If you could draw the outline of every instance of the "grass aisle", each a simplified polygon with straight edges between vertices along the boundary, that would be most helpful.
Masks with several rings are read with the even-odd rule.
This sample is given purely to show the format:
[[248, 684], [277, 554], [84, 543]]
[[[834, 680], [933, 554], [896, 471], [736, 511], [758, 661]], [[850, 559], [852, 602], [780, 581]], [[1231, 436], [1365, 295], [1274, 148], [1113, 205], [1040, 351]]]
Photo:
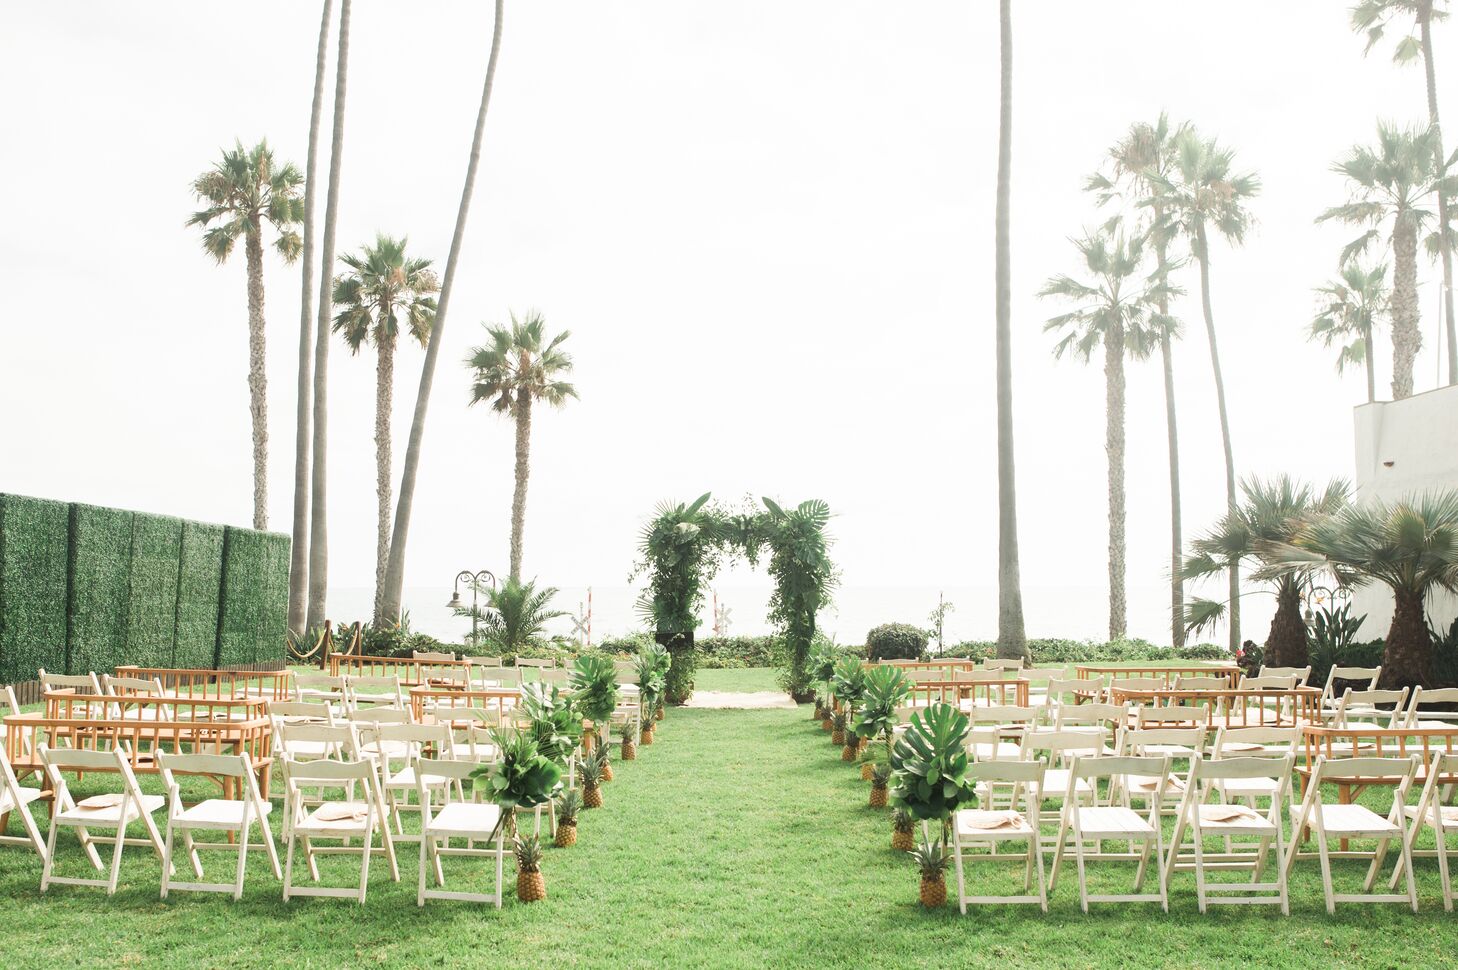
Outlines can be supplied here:
[[[917, 907], [917, 876], [908, 858], [889, 850], [889, 815], [865, 806], [867, 787], [803, 710], [671, 711], [657, 742], [632, 762], [615, 761], [616, 779], [604, 788], [605, 808], [583, 813], [577, 847], [549, 850], [544, 863], [549, 899], [533, 906], [515, 902], [513, 868], [508, 865], [504, 910], [440, 902], [416, 909], [414, 846], [401, 852], [402, 883], [393, 885], [377, 862], [365, 908], [334, 900], [300, 900], [287, 905], [256, 855], [243, 903], [191, 894], [158, 900], [158, 865], [139, 850], [128, 849], [121, 892], [109, 900], [99, 891], [63, 888], [38, 896], [39, 860], [20, 850], [0, 848], [0, 920], [7, 954], [23, 954], [25, 966], [115, 965], [211, 967], [453, 967], [478, 966], [691, 967], [980, 966], [1078, 967], [1140, 964], [1151, 967], [1448, 965], [1458, 941], [1458, 919], [1441, 911], [1432, 862], [1420, 862], [1423, 912], [1416, 917], [1397, 907], [1346, 907], [1333, 920], [1322, 911], [1315, 864], [1302, 864], [1290, 920], [1268, 910], [1229, 908], [1198, 916], [1189, 875], [1178, 877], [1170, 916], [1148, 906], [1105, 906], [1084, 918], [1071, 882], [1060, 885], [1046, 918], [1032, 908], [988, 907], [960, 918], [954, 906], [933, 914]], [[329, 866], [344, 883], [347, 866], [336, 858]], [[464, 889], [458, 868], [447, 871], [448, 882]]]

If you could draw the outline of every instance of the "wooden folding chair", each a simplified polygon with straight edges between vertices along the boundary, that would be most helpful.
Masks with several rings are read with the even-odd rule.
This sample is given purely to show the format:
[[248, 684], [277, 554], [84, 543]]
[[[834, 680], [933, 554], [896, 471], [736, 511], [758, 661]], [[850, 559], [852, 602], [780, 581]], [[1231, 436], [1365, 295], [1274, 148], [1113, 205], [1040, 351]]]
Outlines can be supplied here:
[[[1046, 761], [981, 761], [968, 767], [967, 776], [979, 789], [998, 790], [1009, 788], [1012, 793], [1009, 807], [1002, 810], [966, 809], [955, 812], [952, 818], [952, 843], [960, 912], [965, 915], [968, 903], [1036, 903], [1045, 914], [1048, 908], [1043, 841], [1039, 836], [1038, 821], [1043, 811], [1037, 801], [1046, 787], [1044, 777]], [[967, 895], [964, 865], [975, 862], [1004, 861], [1017, 856], [996, 854], [997, 846], [1006, 841], [1021, 841], [1027, 844], [1024, 869], [1023, 894], [1009, 896]], [[990, 851], [986, 855], [967, 852], [970, 847], [986, 845]], [[1038, 892], [1031, 894], [1033, 873], [1036, 868]]]
[[[1089, 692], [1088, 700], [1100, 700], [1106, 685], [1107, 678], [1081, 679], [1068, 674], [1063, 677], [1051, 677], [1042, 688], [1029, 688], [1029, 704], [1039, 709], [1044, 722], [1051, 725], [1055, 723], [1058, 709], [1066, 703], [1078, 704], [1084, 696], [1083, 692]], [[1072, 697], [1072, 701], [1068, 702], [1064, 701], [1065, 696]]]
[[[1095, 786], [1085, 780], [1073, 780], [1068, 764], [1080, 752], [1103, 751], [1107, 744], [1108, 730], [1102, 726], [1067, 730], [1039, 729], [1026, 732], [1022, 739], [1022, 761], [1036, 760], [1040, 755], [1046, 755], [1049, 767], [1045, 769], [1043, 782], [1030, 793], [1039, 810], [1038, 825], [1056, 826], [1062, 818], [1062, 807], [1051, 809], [1046, 806], [1050, 801], [1063, 799], [1070, 790], [1080, 802], [1091, 803], [1096, 796]], [[1048, 846], [1053, 844], [1053, 837], [1044, 835], [1043, 839]]]
[[[479, 765], [467, 761], [420, 759], [415, 766], [415, 777], [421, 813], [421, 829], [417, 905], [423, 907], [427, 898], [489, 903], [500, 909], [502, 902], [503, 868], [505, 853], [505, 829], [500, 808], [496, 804], [471, 801], [465, 794], [470, 777]], [[495, 858], [495, 893], [486, 894], [427, 888], [427, 869], [431, 869], [437, 886], [444, 886], [443, 857]], [[433, 806], [432, 794], [444, 791], [444, 805]], [[467, 840], [464, 848], [451, 847], [452, 838]], [[476, 842], [490, 843], [488, 848], [474, 848]]]
[[[1458, 688], [1425, 689], [1418, 685], [1413, 690], [1405, 713], [1403, 726], [1409, 729], [1451, 729], [1458, 726]], [[1435, 719], [1429, 714], [1424, 714], [1424, 709], [1440, 705], [1445, 709], [1440, 712], [1449, 715], [1449, 720]]]
[[[1282, 677], [1291, 676], [1296, 678], [1297, 685], [1304, 686], [1308, 683], [1312, 670], [1312, 666], [1299, 667], [1289, 666], [1281, 667], [1263, 666], [1258, 671], [1258, 677]], [[1241, 681], [1242, 685], [1250, 678], [1245, 678]]]
[[[1367, 902], [1408, 903], [1416, 913], [1418, 904], [1411, 863], [1411, 845], [1407, 830], [1406, 797], [1419, 766], [1418, 757], [1404, 758], [1363, 757], [1330, 759], [1318, 755], [1301, 802], [1292, 807], [1292, 838], [1284, 863], [1288, 872], [1298, 858], [1310, 856], [1299, 852], [1302, 830], [1310, 828], [1317, 841], [1327, 912], [1332, 914], [1337, 902]], [[1391, 807], [1386, 818], [1357, 803], [1326, 803], [1321, 796], [1322, 784], [1359, 785], [1365, 783], [1395, 784]], [[1330, 862], [1334, 858], [1371, 859], [1361, 894], [1339, 894], [1334, 891]], [[1371, 892], [1391, 841], [1396, 840], [1401, 854], [1394, 873], [1401, 872], [1406, 875], [1407, 894], [1375, 894]], [[1377, 847], [1373, 851], [1353, 850], [1331, 851], [1328, 840], [1377, 839]]]
[[[18, 816], [25, 832], [24, 836], [0, 834], [0, 844], [31, 847], [44, 860], [47, 856], [46, 843], [29, 808], [30, 804], [40, 798], [43, 793], [40, 789], [27, 787], [20, 784], [8, 759], [4, 746], [0, 743], [0, 821], [8, 824], [9, 818]], [[5, 829], [0, 827], [0, 833], [5, 833]]]
[[[159, 678], [120, 677], [104, 673], [100, 678], [104, 695], [125, 699], [130, 697], [163, 698], [168, 696]], [[173, 711], [165, 705], [128, 705], [123, 700], [108, 705], [107, 716], [112, 719], [133, 720], [174, 720]]]
[[[1249, 758], [1283, 759], [1296, 754], [1301, 738], [1301, 727], [1231, 727], [1218, 729], [1211, 751], [1212, 759]], [[1253, 774], [1243, 777], [1216, 780], [1212, 782], [1222, 801], [1240, 799], [1250, 807], [1256, 807], [1260, 798], [1276, 800], [1289, 795], [1291, 788], [1288, 777], [1286, 782]]]
[[336, 714], [342, 714], [353, 708], [348, 676], [343, 675], [334, 676], [315, 673], [297, 673], [293, 678], [294, 700], [304, 702], [323, 702], [329, 704]]
[[[394, 881], [399, 882], [399, 871], [383, 802], [377, 787], [374, 764], [368, 760], [342, 762], [326, 760], [303, 762], [284, 760], [285, 789], [284, 837], [287, 845], [284, 873], [283, 897], [286, 902], [294, 896], [354, 897], [362, 906], [366, 897], [370, 860], [375, 852], [384, 852]], [[358, 889], [320, 886], [293, 886], [292, 869], [296, 846], [301, 846], [311, 878], [316, 884], [320, 879], [316, 856], [328, 854], [358, 854], [361, 858]], [[309, 789], [339, 789], [347, 794], [344, 801], [326, 801], [311, 809], [304, 790]], [[317, 846], [315, 840], [340, 841], [339, 845]], [[373, 848], [373, 837], [378, 830], [382, 844], [380, 849]], [[352, 796], [357, 785], [363, 790], [359, 801]], [[358, 848], [350, 843], [356, 837], [361, 840]]]
[[354, 709], [385, 708], [399, 710], [405, 709], [408, 705], [399, 677], [395, 674], [382, 676], [354, 677], [348, 681], [351, 702]]
[[[41, 892], [45, 893], [51, 884], [102, 887], [111, 895], [115, 894], [124, 846], [150, 846], [159, 858], [166, 859], [164, 843], [151, 815], [166, 803], [162, 796], [143, 794], [124, 752], [118, 748], [106, 751], [67, 748], [51, 749], [42, 743], [37, 747], [54, 795], [54, 800], [41, 880]], [[109, 829], [114, 832], [112, 860], [108, 879], [83, 879], [53, 875], [57, 836], [61, 827], [74, 828], [94, 867], [101, 871], [102, 865], [93, 845], [92, 829]], [[115, 773], [120, 781], [120, 791], [91, 796], [78, 802], [73, 797], [66, 782], [65, 773]], [[131, 824], [141, 821], [147, 837], [143, 839], [130, 838], [126, 834]]]
[[1097, 750], [1068, 751], [1069, 756], [1076, 754], [1117, 754], [1117, 736], [1129, 726], [1130, 708], [1129, 704], [1086, 703], [1078, 705], [1064, 705], [1059, 708], [1054, 723], [1055, 729], [1059, 731], [1103, 728], [1106, 733], [1106, 742]]
[[1024, 669], [1023, 659], [1019, 658], [987, 658], [982, 662], [981, 669], [986, 670], [998, 671], [1005, 674], [1019, 672]]
[[411, 711], [386, 708], [372, 708], [365, 710], [352, 710], [347, 716], [347, 720], [356, 727], [359, 738], [359, 750], [362, 757], [377, 757], [406, 758], [410, 752], [410, 747], [403, 742], [385, 741], [378, 737], [378, 727], [385, 725], [403, 725], [411, 723]]
[[[1452, 913], [1454, 907], [1454, 896], [1450, 876], [1447, 835], [1458, 832], [1458, 808], [1443, 805], [1440, 789], [1448, 784], [1447, 780], [1458, 774], [1458, 753], [1439, 752], [1434, 754], [1425, 768], [1426, 778], [1416, 805], [1405, 805], [1403, 811], [1411, 827], [1407, 837], [1409, 858], [1437, 858], [1444, 910]], [[1435, 837], [1435, 849], [1418, 851], [1415, 847], [1418, 835], [1426, 830], [1432, 831]], [[1389, 883], [1389, 890], [1396, 890], [1399, 873], [1395, 871]]]
[[456, 655], [452, 652], [428, 651], [422, 651], [416, 650], [412, 652], [412, 659], [418, 662], [427, 662], [431, 663], [452, 662], [456, 662]]
[[[42, 667], [37, 674], [43, 693], [59, 690], [70, 690], [80, 694], [100, 697], [104, 695], [99, 679], [94, 672], [81, 675], [70, 675], [49, 673]], [[100, 701], [85, 706], [85, 717], [90, 718], [100, 718], [105, 716]], [[81, 716], [81, 708], [73, 710], [73, 716]]]
[[[1204, 753], [1207, 735], [1203, 727], [1186, 728], [1131, 728], [1122, 733], [1119, 742], [1119, 755], [1134, 757], [1154, 757], [1167, 756], [1172, 759], [1187, 759], [1193, 761]], [[1182, 775], [1171, 767], [1164, 784], [1163, 799], [1178, 801], [1190, 782], [1188, 772]], [[1128, 787], [1122, 792], [1128, 799], [1146, 799], [1153, 794], [1154, 780], [1144, 777], [1136, 777], [1128, 780]]]
[[1021, 737], [1036, 726], [1041, 713], [1038, 708], [1007, 705], [977, 706], [968, 713], [972, 729], [989, 728], [993, 734], [989, 737], [986, 731], [978, 731], [976, 739], [969, 736], [967, 743], [968, 754], [974, 761], [989, 760], [1019, 760], [1021, 753]]
[[[380, 789], [384, 796], [390, 818], [395, 822], [393, 836], [396, 842], [418, 841], [418, 836], [406, 835], [403, 823], [404, 812], [422, 812], [424, 803], [411, 804], [411, 798], [420, 787], [417, 781], [417, 763], [428, 755], [432, 758], [441, 760], [454, 759], [452, 730], [448, 724], [421, 725], [382, 723], [371, 729], [363, 729], [360, 734], [368, 749], [370, 740], [378, 742], [377, 749], [386, 753], [378, 754], [375, 759], [378, 765]], [[437, 796], [445, 782], [437, 780], [426, 786]]]
[[1355, 690], [1367, 690], [1376, 689], [1382, 669], [1380, 665], [1372, 668], [1334, 666], [1329, 670], [1319, 705], [1319, 716], [1325, 717], [1335, 712], [1340, 693], [1337, 689], [1338, 682], [1345, 682], [1355, 685]]
[[[1282, 816], [1289, 791], [1295, 755], [1289, 752], [1280, 757], [1248, 757], [1208, 760], [1197, 755], [1191, 763], [1189, 778], [1178, 808], [1165, 869], [1166, 884], [1175, 871], [1194, 870], [1199, 911], [1204, 914], [1210, 904], [1277, 904], [1284, 915], [1289, 915], [1289, 900], [1282, 834]], [[1264, 814], [1250, 806], [1229, 802], [1223, 796], [1212, 802], [1209, 797], [1256, 780], [1272, 784], [1274, 794]], [[1249, 882], [1209, 881], [1207, 870], [1236, 870], [1252, 872]], [[1224, 852], [1211, 855], [1203, 845], [1207, 835], [1224, 838]], [[1270, 853], [1274, 852], [1275, 881], [1262, 882]], [[1193, 844], [1191, 853], [1182, 854], [1187, 831]]]
[[[1081, 909], [1086, 913], [1091, 902], [1159, 902], [1163, 911], [1169, 911], [1164, 866], [1163, 832], [1160, 816], [1171, 758], [1167, 757], [1083, 756], [1074, 759], [1064, 800], [1049, 888], [1055, 887], [1068, 840], [1072, 840], [1079, 882]], [[1093, 894], [1088, 892], [1086, 862], [1093, 860], [1138, 860], [1133, 892], [1127, 894]], [[1098, 779], [1107, 779], [1109, 792], [1128, 791], [1133, 780], [1152, 779], [1147, 815], [1141, 815], [1126, 804], [1114, 804], [1112, 796], [1105, 804], [1098, 804]], [[1141, 892], [1152, 858], [1159, 888], [1154, 894]], [[1131, 851], [1120, 853], [1103, 851], [1103, 841], [1128, 841]], [[1075, 796], [1078, 784], [1086, 784], [1096, 792], [1088, 805]], [[1139, 853], [1132, 850], [1136, 842], [1144, 847]]]
[[[269, 821], [272, 805], [263, 798], [258, 788], [253, 763], [246, 752], [236, 755], [194, 754], [173, 754], [159, 750], [156, 760], [169, 795], [160, 898], [167, 899], [170, 890], [231, 893], [234, 901], [241, 900], [249, 850], [261, 848], [266, 852], [276, 879], [283, 877]], [[198, 880], [205, 878], [199, 850], [236, 850], [237, 857], [233, 883], [174, 882], [171, 878], [175, 837], [180, 831], [191, 865]], [[203, 775], [226, 780], [225, 794], [236, 793], [237, 797], [206, 799], [189, 808], [184, 806], [176, 774]], [[236, 843], [194, 840], [194, 833], [202, 831], [225, 833]], [[261, 832], [261, 846], [250, 846], [250, 837], [255, 824]]]

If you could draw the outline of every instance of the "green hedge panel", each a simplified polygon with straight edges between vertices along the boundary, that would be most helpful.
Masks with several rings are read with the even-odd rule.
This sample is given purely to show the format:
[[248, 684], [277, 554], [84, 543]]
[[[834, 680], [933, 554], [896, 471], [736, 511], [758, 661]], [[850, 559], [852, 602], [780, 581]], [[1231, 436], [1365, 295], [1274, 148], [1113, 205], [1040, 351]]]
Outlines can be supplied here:
[[275, 533], [263, 533], [262, 537], [263, 581], [260, 616], [257, 629], [255, 663], [283, 661], [286, 653], [285, 640], [287, 632], [288, 582], [290, 563], [291, 539], [287, 536]]
[[213, 668], [216, 664], [220, 597], [225, 529], [221, 526], [185, 521], [182, 528], [180, 565], [173, 658], [173, 666], [181, 668]]
[[147, 667], [167, 667], [173, 664], [183, 523], [181, 519], [136, 513], [133, 522], [130, 568], [130, 605], [125, 654], [118, 662]]
[[252, 530], [229, 527], [226, 531], [223, 561], [223, 577], [218, 640], [218, 662], [220, 667], [255, 663], [258, 652], [259, 619], [263, 612], [265, 573], [264, 562], [265, 534]]
[[110, 672], [125, 655], [130, 612], [130, 566], [134, 512], [77, 504], [72, 506], [71, 533], [71, 616], [68, 657], [68, 673]]
[[0, 682], [11, 683], [35, 679], [38, 667], [61, 673], [66, 669], [66, 602], [70, 508], [64, 503], [13, 495], [0, 495]]

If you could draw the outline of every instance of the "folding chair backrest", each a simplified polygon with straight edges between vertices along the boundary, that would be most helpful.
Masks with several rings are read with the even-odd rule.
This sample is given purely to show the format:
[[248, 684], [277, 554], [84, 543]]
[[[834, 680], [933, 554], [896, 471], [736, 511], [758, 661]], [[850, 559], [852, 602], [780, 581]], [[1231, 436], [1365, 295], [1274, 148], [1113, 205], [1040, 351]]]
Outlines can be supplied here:
[[540, 659], [517, 657], [514, 662], [516, 667], [526, 667], [542, 669], [545, 668], [552, 668], [556, 666], [555, 660], [549, 658], [545, 659]]
[[402, 724], [383, 723], [368, 730], [369, 734], [383, 742], [396, 742], [405, 744], [416, 754], [427, 745], [433, 746], [437, 754], [452, 750], [452, 732], [450, 726], [446, 724], [423, 725], [406, 723]]
[[60, 771], [71, 771], [88, 772], [117, 770], [119, 766], [128, 767], [125, 758], [120, 749], [101, 751], [91, 749], [69, 748], [50, 748], [42, 744], [39, 748], [43, 763]]
[[462, 659], [472, 666], [491, 667], [503, 667], [503, 658], [500, 656], [464, 656], [463, 654]]
[[1191, 763], [1190, 781], [1192, 788], [1198, 780], [1219, 781], [1258, 778], [1275, 779], [1289, 784], [1294, 769], [1295, 751], [1288, 751], [1277, 757], [1257, 757], [1245, 756], [1215, 759], [1194, 758]]
[[1090, 703], [1079, 705], [1064, 705], [1059, 709], [1056, 724], [1059, 729], [1074, 726], [1092, 726], [1103, 725], [1113, 728], [1123, 728], [1128, 720], [1129, 709], [1127, 705]]
[[177, 754], [159, 750], [156, 754], [157, 764], [170, 788], [172, 782], [171, 775], [175, 773], [235, 778], [248, 778], [251, 773], [251, 765], [246, 753], [235, 755], [203, 754]]
[[[1412, 694], [1408, 704], [1404, 726], [1411, 728], [1416, 727], [1419, 721], [1425, 719], [1421, 716], [1424, 705], [1433, 706], [1440, 705], [1448, 709], [1451, 716], [1448, 720], [1458, 722], [1458, 688], [1425, 689], [1419, 686], [1413, 688]], [[1441, 711], [1429, 711], [1430, 714], [1445, 713]]]
[[109, 674], [102, 675], [103, 691], [108, 696], [131, 696], [160, 697], [165, 695], [159, 679], [152, 679], [114, 676]]
[[1291, 690], [1302, 681], [1296, 674], [1263, 673], [1257, 676], [1244, 678], [1240, 683], [1238, 689], [1251, 691], [1262, 690]]
[[[1289, 728], [1253, 726], [1220, 728], [1217, 732], [1214, 744], [1211, 749], [1214, 758], [1221, 759], [1253, 757], [1277, 757], [1296, 749], [1301, 737], [1301, 729], [1298, 725]], [[1245, 745], [1262, 745], [1260, 750], [1240, 749]]]
[[1134, 726], [1139, 729], [1151, 727], [1190, 727], [1209, 724], [1209, 709], [1203, 705], [1150, 705], [1136, 708], [1134, 714]]
[[1405, 715], [1409, 689], [1404, 687], [1396, 690], [1360, 690], [1346, 689], [1339, 702], [1334, 722], [1339, 727], [1346, 727], [1351, 720], [1370, 720], [1378, 724], [1395, 727]]
[[1001, 682], [1004, 678], [1002, 670], [954, 670], [950, 679], [954, 682], [962, 684], [970, 683], [972, 684]]
[[[42, 668], [38, 672], [38, 679], [41, 683], [43, 692], [68, 689], [78, 694], [88, 694], [99, 697], [104, 694], [98, 677], [94, 672], [82, 675], [70, 675], [49, 673]], [[101, 716], [102, 712], [101, 706], [99, 702], [92, 706], [92, 715]]]
[[1174, 687], [1177, 690], [1221, 690], [1230, 688], [1230, 682], [1226, 677], [1198, 675], [1179, 675], [1176, 679]]
[[1090, 679], [1066, 678], [1053, 677], [1048, 680], [1045, 687], [1047, 702], [1049, 703], [1065, 695], [1074, 695], [1077, 690], [1086, 689], [1094, 687], [1101, 691], [1103, 686], [1103, 678]]
[[1036, 752], [1048, 752], [1052, 757], [1068, 751], [1102, 750], [1109, 737], [1109, 731], [1102, 727], [1088, 727], [1080, 729], [1031, 730], [1023, 736], [1023, 760], [1032, 760]]
[[412, 660], [419, 661], [438, 662], [445, 661], [452, 662], [456, 659], [455, 654], [450, 652], [430, 651], [412, 651]]
[[388, 708], [372, 708], [374, 709], [352, 711], [347, 713], [347, 719], [351, 722], [362, 725], [401, 724], [408, 724], [411, 720], [410, 712]]
[[1296, 676], [1298, 684], [1303, 686], [1307, 684], [1312, 670], [1312, 666], [1298, 667], [1276, 667], [1263, 665], [1258, 672], [1258, 676]]
[[1167, 776], [1171, 759], [1167, 756], [1082, 756], [1074, 759], [1071, 774], [1073, 778], [1084, 779], [1113, 777], [1156, 778]]
[[325, 724], [334, 724], [332, 708], [325, 702], [315, 702], [275, 701], [268, 704], [268, 713], [276, 724], [291, 718], [309, 718]]
[[471, 675], [477, 684], [484, 686], [491, 684], [496, 684], [504, 686], [511, 686], [520, 685], [522, 678], [522, 672], [519, 668], [500, 666], [477, 666], [473, 664], [470, 669]]
[[19, 704], [13, 687], [6, 684], [3, 688], [3, 696], [0, 696], [0, 702], [4, 703], [6, 710], [0, 716], [7, 716], [21, 713], [21, 709]]
[[480, 771], [480, 765], [475, 762], [450, 759], [440, 759], [420, 758], [416, 765], [416, 776], [422, 781], [436, 778], [460, 781], [469, 781], [473, 773]]
[[356, 699], [363, 697], [372, 700], [387, 698], [397, 702], [403, 698], [402, 686], [398, 675], [368, 675], [352, 677], [349, 682], [350, 695]]
[[297, 673], [293, 679], [296, 694], [303, 690], [338, 693], [344, 696], [348, 689], [348, 678], [344, 675], [333, 676], [324, 674], [312, 673]]
[[1167, 682], [1161, 677], [1142, 677], [1132, 676], [1112, 678], [1110, 682], [1112, 686], [1132, 690], [1160, 690], [1168, 688]]
[[986, 670], [993, 670], [1005, 672], [1015, 672], [1023, 670], [1023, 662], [1021, 658], [988, 658], [983, 661], [982, 667]]
[[1047, 766], [1045, 759], [1014, 761], [983, 761], [968, 765], [966, 775], [970, 781], [985, 781], [993, 783], [1008, 783], [1035, 784], [1041, 789]]
[[1198, 755], [1205, 747], [1207, 736], [1206, 730], [1202, 727], [1192, 728], [1133, 728], [1125, 730], [1121, 737], [1121, 754], [1141, 757], [1150, 746], [1174, 746], [1189, 748]]
[[542, 668], [528, 668], [521, 671], [523, 683], [534, 681], [543, 683], [561, 685], [567, 683], [570, 672], [563, 668], [540, 667]]
[[1409, 758], [1360, 757], [1328, 759], [1319, 756], [1308, 790], [1334, 779], [1366, 778], [1399, 779], [1399, 790], [1404, 791], [1416, 773], [1419, 763], [1416, 755]]
[[968, 716], [973, 724], [978, 725], [992, 724], [1013, 725], [1028, 725], [1036, 722], [1042, 713], [1039, 708], [1010, 705], [974, 706]]
[[356, 756], [358, 741], [356, 730], [352, 724], [283, 723], [278, 726], [279, 740], [286, 754], [289, 746], [293, 742], [320, 743], [334, 746], [337, 758], [351, 758]]
[[1335, 702], [1338, 696], [1337, 685], [1339, 681], [1348, 682], [1358, 690], [1375, 689], [1381, 674], [1382, 667], [1351, 667], [1333, 666], [1329, 671], [1323, 690], [1322, 701], [1324, 705]]
[[346, 787], [350, 782], [361, 781], [369, 782], [374, 776], [374, 764], [369, 761], [345, 761], [323, 760], [300, 761], [290, 758], [284, 758], [285, 776], [290, 785], [297, 787]]

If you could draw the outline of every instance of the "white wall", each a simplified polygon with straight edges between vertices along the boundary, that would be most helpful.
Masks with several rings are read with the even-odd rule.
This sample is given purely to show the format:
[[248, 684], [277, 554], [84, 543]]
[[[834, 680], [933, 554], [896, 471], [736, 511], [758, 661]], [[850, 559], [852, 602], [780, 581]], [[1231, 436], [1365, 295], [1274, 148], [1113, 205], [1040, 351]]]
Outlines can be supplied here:
[[[1415, 395], [1402, 401], [1369, 403], [1355, 408], [1356, 486], [1358, 500], [1381, 498], [1389, 501], [1431, 489], [1458, 488], [1458, 386], [1447, 386]], [[1392, 598], [1384, 586], [1374, 585], [1355, 590], [1351, 609], [1354, 615], [1368, 614], [1362, 629], [1363, 638], [1385, 637], [1392, 618]], [[1458, 599], [1442, 592], [1428, 596], [1428, 614], [1435, 626], [1444, 627], [1458, 614]]]

